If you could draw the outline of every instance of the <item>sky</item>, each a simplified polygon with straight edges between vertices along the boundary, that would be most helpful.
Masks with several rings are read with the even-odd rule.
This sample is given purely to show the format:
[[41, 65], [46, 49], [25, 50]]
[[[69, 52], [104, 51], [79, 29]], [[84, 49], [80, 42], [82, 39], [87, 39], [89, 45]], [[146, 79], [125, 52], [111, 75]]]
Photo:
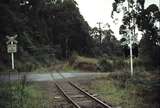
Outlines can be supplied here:
[[[117, 17], [114, 17], [119, 19], [119, 21], [116, 21], [116, 24], [112, 22], [115, 20], [111, 18], [112, 4], [115, 1], [113, 0], [74, 0], [77, 1], [79, 9], [80, 9], [80, 11], [84, 18], [88, 23], [91, 27], [95, 27], [95, 26], [99, 27], [98, 26], [97, 22], [103, 22], [102, 27], [104, 27], [106, 23], [109, 23], [111, 25], [111, 29], [114, 31], [115, 35], [117, 38], [118, 39], [122, 38], [121, 37], [119, 34], [119, 28], [122, 23], [121, 21], [122, 15], [123, 14], [115, 15]], [[145, 5], [146, 8], [149, 4], [158, 4], [159, 2], [159, 0], [146, 0]], [[139, 38], [140, 40], [140, 37]]]

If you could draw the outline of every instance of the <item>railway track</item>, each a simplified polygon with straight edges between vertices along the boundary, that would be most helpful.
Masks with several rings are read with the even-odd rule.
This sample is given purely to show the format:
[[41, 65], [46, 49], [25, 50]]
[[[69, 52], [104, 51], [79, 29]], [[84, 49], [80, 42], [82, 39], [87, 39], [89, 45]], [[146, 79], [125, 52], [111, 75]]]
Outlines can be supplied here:
[[84, 90], [78, 86], [78, 85], [71, 81], [67, 79], [60, 73], [57, 73], [64, 79], [60, 81], [56, 81], [54, 76], [52, 73], [51, 75], [53, 79], [54, 81], [55, 79], [55, 84], [57, 88], [61, 95], [65, 98], [67, 102], [71, 105], [70, 108], [112, 108], [112, 106], [107, 104], [104, 102], [95, 97]]

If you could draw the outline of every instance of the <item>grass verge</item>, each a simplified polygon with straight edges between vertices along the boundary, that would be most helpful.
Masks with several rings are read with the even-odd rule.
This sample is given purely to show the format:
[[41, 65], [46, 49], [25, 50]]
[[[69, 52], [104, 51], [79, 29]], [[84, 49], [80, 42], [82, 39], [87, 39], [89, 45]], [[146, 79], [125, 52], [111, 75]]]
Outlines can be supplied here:
[[[116, 77], [111, 77], [111, 76], [107, 78], [100, 78], [94, 81], [92, 81], [89, 87], [89, 90], [91, 90], [99, 95], [99, 97], [105, 98], [104, 99], [105, 101], [112, 104], [114, 106], [119, 106], [123, 108], [158, 108], [160, 107], [159, 100], [159, 96], [158, 98], [159, 92], [158, 93], [160, 86], [159, 87], [159, 82], [149, 80], [144, 78], [144, 76], [134, 76], [136, 77], [132, 79], [128, 79], [124, 80], [126, 78]], [[151, 83], [152, 82], [154, 83]]]
[[[1, 82], [0, 86], [1, 84], [0, 93], [0, 108], [44, 108], [46, 101], [45, 99], [44, 101], [41, 91], [38, 90], [38, 86], [37, 88], [34, 84], [32, 85], [27, 85], [23, 86], [18, 82], [11, 82], [13, 83], [8, 83], [2, 84]], [[45, 108], [47, 108], [46, 106]]]

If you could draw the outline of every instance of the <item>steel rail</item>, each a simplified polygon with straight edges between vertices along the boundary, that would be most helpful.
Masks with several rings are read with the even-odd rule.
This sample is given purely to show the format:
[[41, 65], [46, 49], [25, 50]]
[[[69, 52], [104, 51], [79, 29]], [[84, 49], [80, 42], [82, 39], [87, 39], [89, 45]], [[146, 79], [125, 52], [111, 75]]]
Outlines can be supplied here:
[[91, 95], [87, 92], [82, 89], [75, 84], [73, 82], [69, 81], [70, 84], [80, 91], [86, 95], [90, 98], [92, 99], [101, 105], [105, 108], [113, 108], [109, 105], [108, 105], [102, 101], [95, 97]]
[[65, 92], [57, 83], [55, 83], [57, 87], [61, 92], [65, 98], [67, 98], [68, 101], [72, 103], [72, 105], [73, 105], [77, 108], [81, 108], [78, 104], [73, 101]]
[[[73, 87], [82, 93], [85, 94], [85, 95], [93, 100], [104, 107], [105, 108], [112, 108], [112, 106], [107, 104], [95, 97], [91, 95], [87, 92], [81, 88], [77, 85], [75, 84], [71, 81], [67, 79], [59, 72], [56, 72], [60, 74], [59, 75], [64, 79]], [[69, 101], [77, 108], [82, 108], [76, 103], [68, 96], [67, 95], [63, 89], [56, 83], [55, 83], [57, 87], [63, 94], [68, 100]]]
[[[73, 101], [65, 92], [58, 84], [56, 81], [55, 84], [56, 86], [62, 94], [67, 100], [68, 101], [74, 106], [77, 108], [81, 108], [78, 104]], [[52, 79], [55, 79], [52, 73], [51, 74]]]

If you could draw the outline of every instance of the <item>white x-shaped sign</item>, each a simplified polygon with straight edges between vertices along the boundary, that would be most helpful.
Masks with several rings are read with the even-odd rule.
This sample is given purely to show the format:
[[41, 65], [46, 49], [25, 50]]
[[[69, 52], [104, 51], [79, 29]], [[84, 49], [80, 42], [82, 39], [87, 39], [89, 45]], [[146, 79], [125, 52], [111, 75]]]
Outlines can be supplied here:
[[8, 44], [12, 42], [16, 44], [18, 43], [17, 40], [14, 40], [19, 36], [15, 35], [11, 37], [9, 36], [7, 36], [8, 41], [6, 43]]

